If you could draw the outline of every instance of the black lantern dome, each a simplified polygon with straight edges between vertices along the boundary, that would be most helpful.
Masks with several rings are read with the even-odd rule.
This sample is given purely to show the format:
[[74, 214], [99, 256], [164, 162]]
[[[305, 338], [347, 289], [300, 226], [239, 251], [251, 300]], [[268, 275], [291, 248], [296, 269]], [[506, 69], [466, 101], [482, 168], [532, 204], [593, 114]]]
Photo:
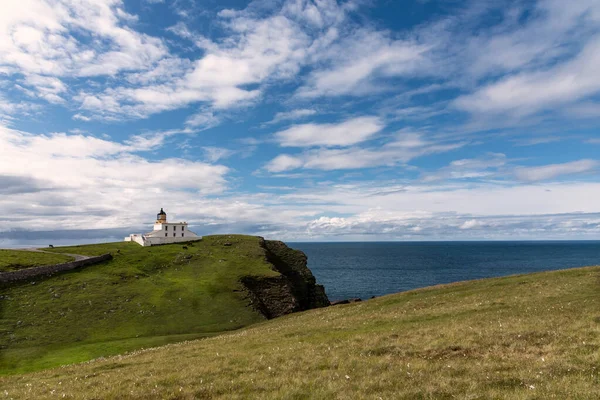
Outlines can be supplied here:
[[167, 215], [164, 211], [162, 207], [160, 211], [157, 215], [157, 221], [162, 222], [166, 222], [167, 216]]

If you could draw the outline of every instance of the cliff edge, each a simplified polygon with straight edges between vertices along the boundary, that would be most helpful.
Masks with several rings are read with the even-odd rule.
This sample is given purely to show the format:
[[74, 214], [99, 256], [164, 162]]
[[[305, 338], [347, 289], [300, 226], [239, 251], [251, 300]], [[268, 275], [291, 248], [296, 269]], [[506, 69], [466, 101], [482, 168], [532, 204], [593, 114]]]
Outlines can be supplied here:
[[260, 244], [264, 250], [267, 262], [271, 264], [273, 269], [282, 275], [274, 277], [254, 276], [242, 277], [241, 282], [248, 291], [252, 306], [267, 318], [271, 319], [290, 313], [329, 306], [330, 302], [326, 295], [322, 285], [317, 285], [315, 277], [307, 266], [307, 256], [301, 251], [290, 248], [284, 242], [261, 239]]

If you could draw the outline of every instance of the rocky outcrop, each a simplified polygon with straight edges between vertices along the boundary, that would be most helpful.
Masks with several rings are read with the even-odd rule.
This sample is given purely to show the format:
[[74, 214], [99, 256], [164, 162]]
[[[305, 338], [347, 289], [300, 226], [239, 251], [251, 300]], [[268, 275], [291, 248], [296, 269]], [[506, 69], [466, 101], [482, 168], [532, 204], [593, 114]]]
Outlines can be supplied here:
[[307, 266], [307, 257], [302, 251], [291, 249], [285, 243], [278, 241], [261, 240], [261, 245], [265, 251], [266, 260], [271, 264], [273, 269], [282, 275], [275, 277], [261, 277], [249, 276], [242, 278], [241, 282], [248, 291], [252, 305], [268, 319], [273, 318], [294, 312], [329, 306], [330, 303], [325, 293], [323, 286], [316, 284], [316, 279]]

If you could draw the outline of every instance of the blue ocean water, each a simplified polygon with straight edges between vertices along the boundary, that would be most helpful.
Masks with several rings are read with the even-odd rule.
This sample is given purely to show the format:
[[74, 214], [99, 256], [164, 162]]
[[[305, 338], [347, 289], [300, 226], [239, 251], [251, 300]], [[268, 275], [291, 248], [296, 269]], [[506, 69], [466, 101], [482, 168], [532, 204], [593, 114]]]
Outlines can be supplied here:
[[553, 241], [535, 242], [363, 242], [341, 243], [288, 243], [291, 247], [301, 250], [307, 254], [309, 267], [332, 301], [353, 297], [368, 298], [437, 284], [522, 273], [551, 270], [593, 265], [600, 265], [600, 241]]

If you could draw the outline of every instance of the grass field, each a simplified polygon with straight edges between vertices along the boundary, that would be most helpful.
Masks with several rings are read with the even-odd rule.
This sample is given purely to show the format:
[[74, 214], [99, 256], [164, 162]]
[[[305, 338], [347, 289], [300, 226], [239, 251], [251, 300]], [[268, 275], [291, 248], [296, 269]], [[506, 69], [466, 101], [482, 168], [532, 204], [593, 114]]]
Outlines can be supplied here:
[[74, 259], [71, 257], [59, 254], [52, 254], [19, 250], [8, 250], [0, 249], [0, 272], [8, 272], [26, 268], [63, 263], [68, 262]]
[[0, 378], [0, 386], [7, 398], [212, 399], [507, 399], [595, 399], [600, 392], [600, 268], [594, 267], [460, 283], [412, 291], [353, 304], [308, 311], [257, 324], [238, 331], [206, 339], [184, 342], [76, 365], [24, 375]]
[[[257, 237], [243, 236], [209, 236], [198, 242], [187, 244], [187, 250], [180, 244], [151, 247], [142, 247], [135, 243], [125, 242], [52, 249], [52, 251], [86, 255], [113, 253], [113, 260], [47, 279], [10, 286], [0, 290], [0, 374], [18, 373], [86, 360], [147, 346], [154, 346], [193, 337], [203, 337], [239, 328], [265, 319], [251, 308], [239, 281], [240, 277], [248, 275], [272, 276], [279, 274], [271, 270]], [[232, 246], [224, 247], [224, 242], [230, 242]]]

